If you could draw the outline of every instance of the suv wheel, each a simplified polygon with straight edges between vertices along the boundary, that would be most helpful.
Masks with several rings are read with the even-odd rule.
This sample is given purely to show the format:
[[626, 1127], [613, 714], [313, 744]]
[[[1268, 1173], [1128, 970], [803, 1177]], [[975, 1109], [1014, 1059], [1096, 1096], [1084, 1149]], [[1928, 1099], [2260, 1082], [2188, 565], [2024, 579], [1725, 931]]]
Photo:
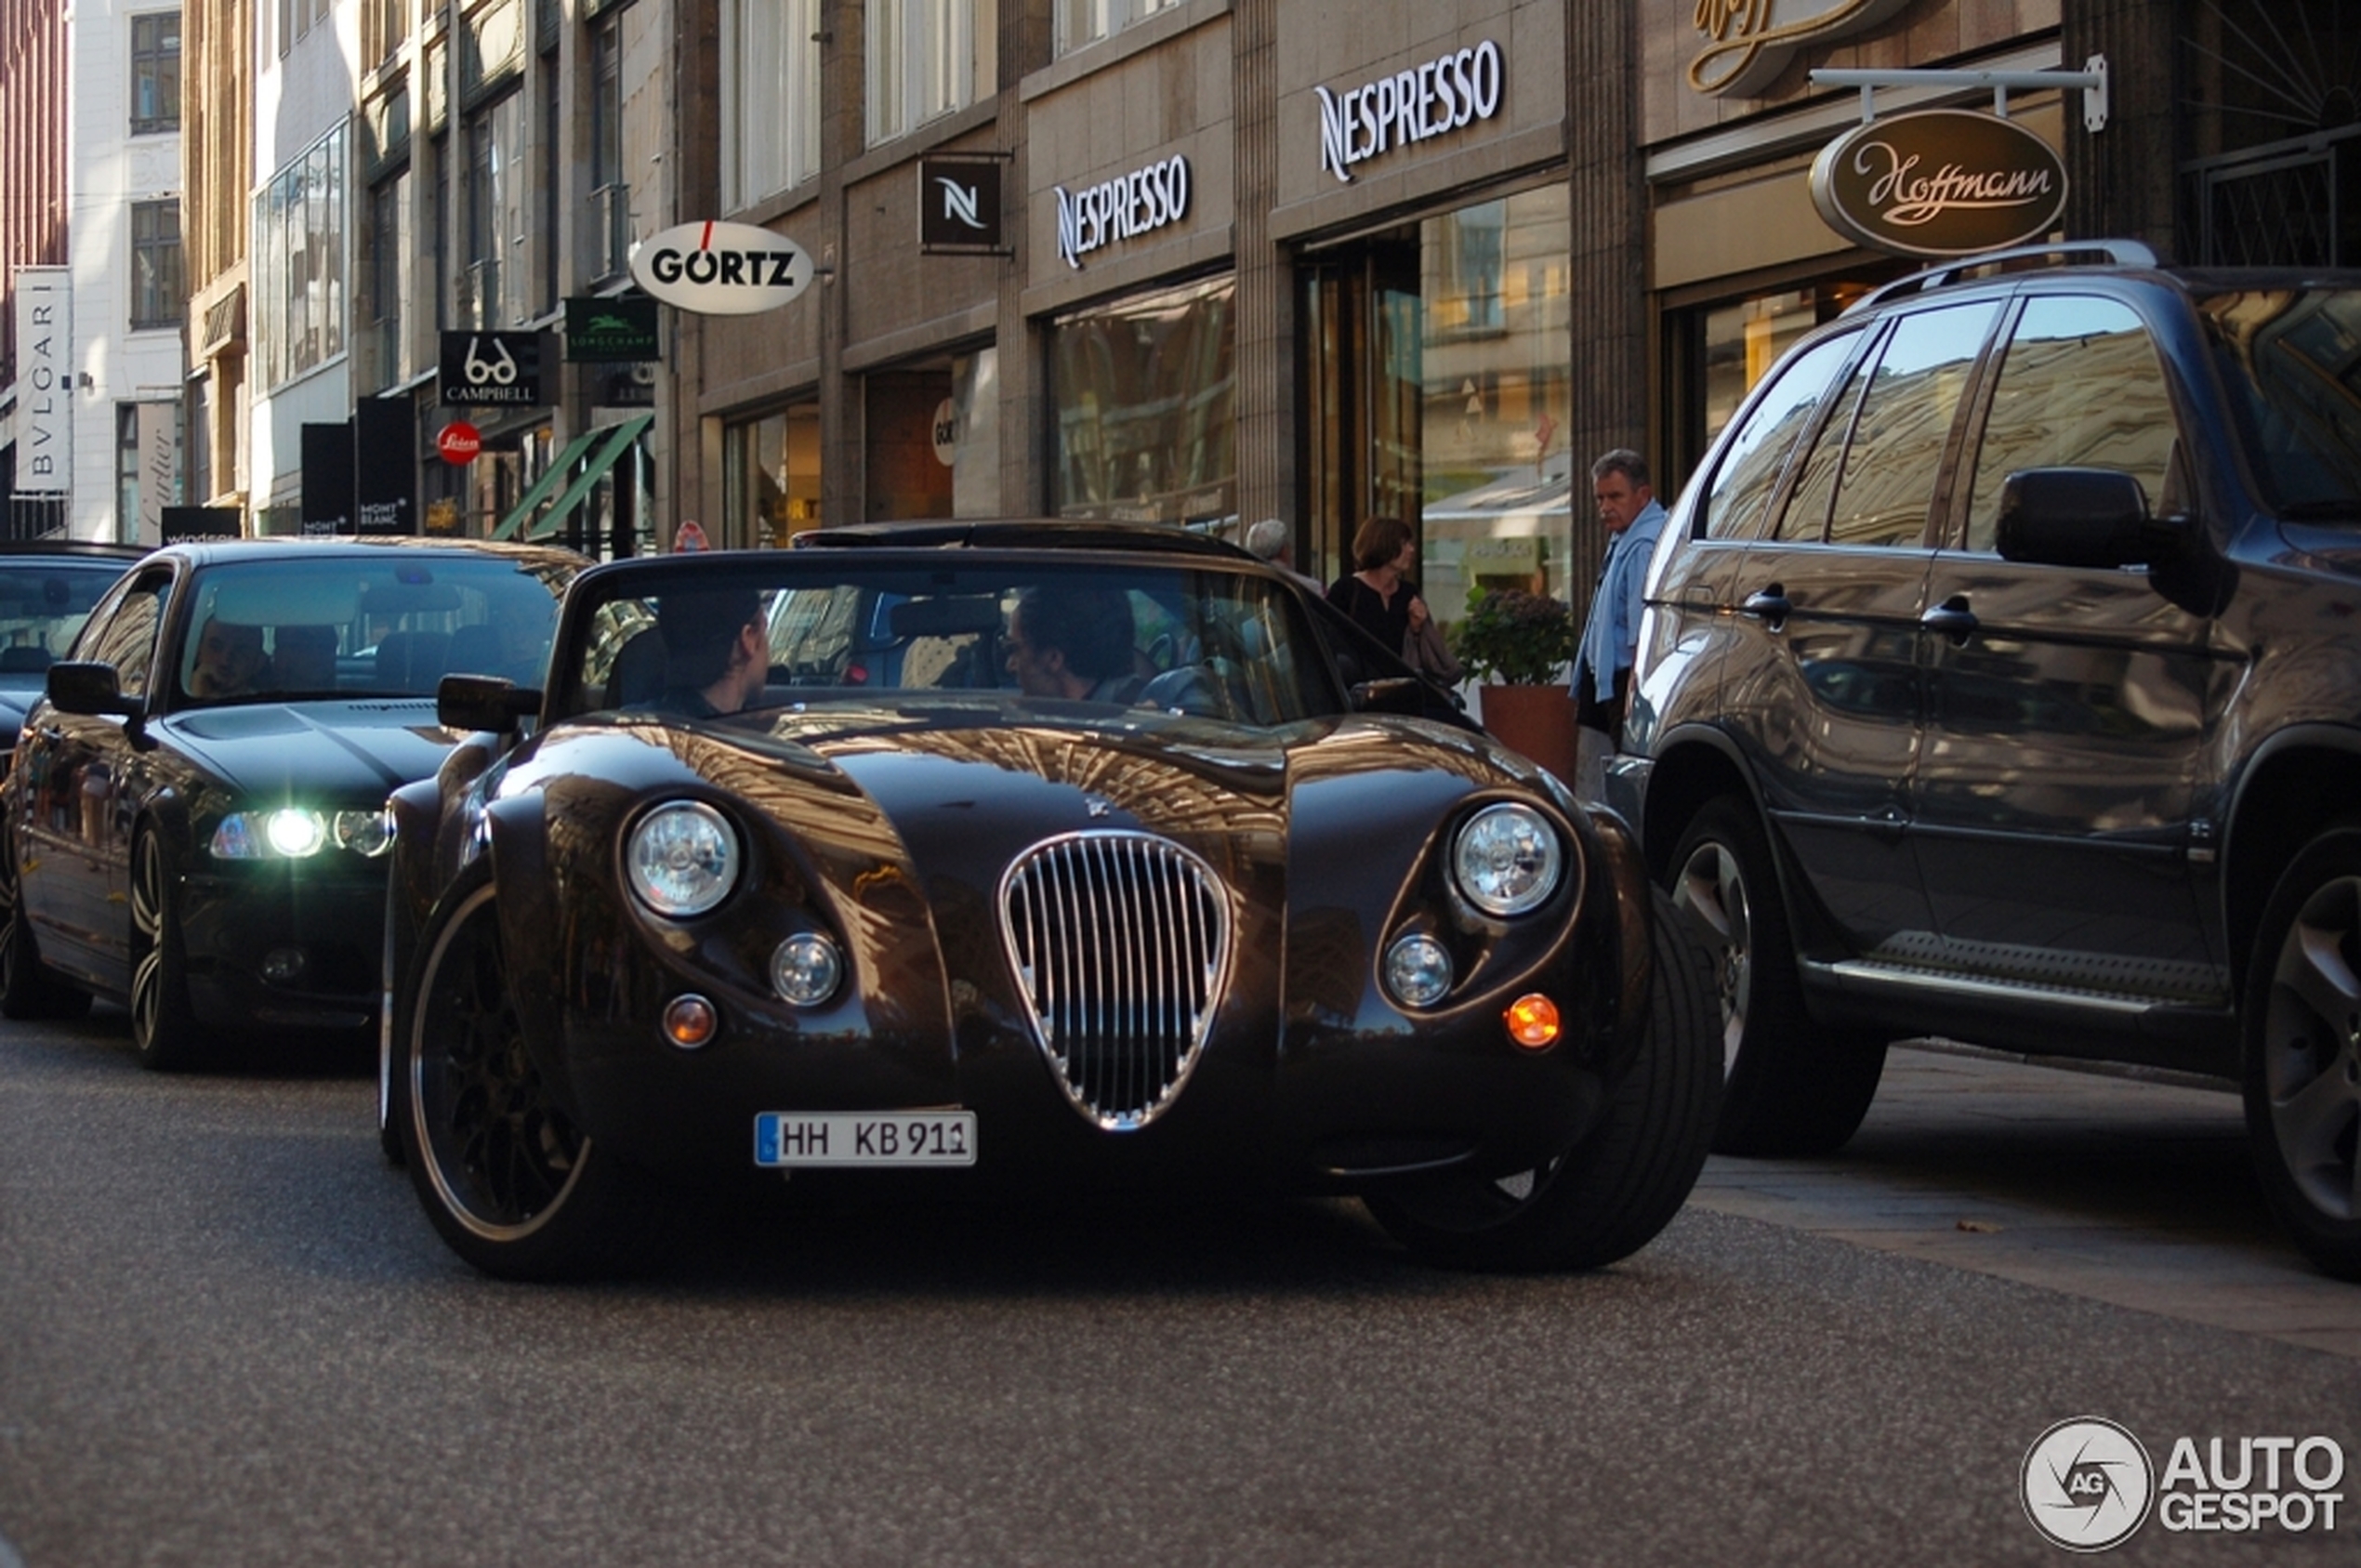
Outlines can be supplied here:
[[1733, 796], [1710, 801], [1692, 821], [1674, 852], [1669, 889], [1676, 903], [1694, 919], [1712, 958], [1722, 1021], [1725, 1085], [1714, 1151], [1743, 1155], [1807, 1155], [1829, 1153], [1849, 1140], [1863, 1120], [1881, 1075], [1886, 1042], [1875, 1036], [1818, 1027], [1805, 1012], [1788, 929], [1766, 838], [1748, 803]]
[[2299, 854], [2281, 879], [2266, 909], [2255, 947], [2244, 1019], [2244, 1096], [2247, 1119], [2261, 1181], [2272, 1207], [2304, 1253], [2323, 1271], [2341, 1279], [2361, 1279], [2361, 824], [2345, 824], [2320, 835]]

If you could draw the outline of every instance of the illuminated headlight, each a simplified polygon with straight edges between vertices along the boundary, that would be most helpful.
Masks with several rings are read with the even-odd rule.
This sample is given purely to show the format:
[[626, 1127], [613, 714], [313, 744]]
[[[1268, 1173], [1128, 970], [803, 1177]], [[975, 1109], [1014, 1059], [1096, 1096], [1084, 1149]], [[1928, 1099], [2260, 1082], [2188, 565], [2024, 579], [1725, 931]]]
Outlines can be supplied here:
[[1563, 868], [1563, 852], [1556, 831], [1539, 812], [1521, 804], [1501, 802], [1478, 811], [1459, 831], [1452, 854], [1453, 874], [1463, 894], [1481, 910], [1499, 917], [1526, 914], [1543, 904], [1558, 888]]
[[1401, 938], [1390, 947], [1385, 956], [1384, 978], [1388, 991], [1404, 1005], [1414, 1008], [1431, 1007], [1447, 994], [1454, 980], [1453, 963], [1447, 951], [1432, 935], [1415, 933]]
[[648, 811], [631, 831], [624, 854], [626, 873], [633, 891], [655, 913], [674, 919], [702, 916], [718, 906], [732, 891], [739, 872], [740, 856], [735, 832], [717, 810], [700, 802], [676, 801]]
[[211, 841], [212, 855], [226, 860], [306, 859], [320, 852], [329, 841], [329, 824], [321, 812], [299, 808], [284, 808], [271, 810], [237, 812], [223, 818]]
[[783, 999], [796, 1006], [815, 1006], [827, 1000], [836, 991], [843, 974], [843, 961], [836, 942], [822, 933], [799, 933], [782, 942], [772, 955], [771, 968], [774, 989]]

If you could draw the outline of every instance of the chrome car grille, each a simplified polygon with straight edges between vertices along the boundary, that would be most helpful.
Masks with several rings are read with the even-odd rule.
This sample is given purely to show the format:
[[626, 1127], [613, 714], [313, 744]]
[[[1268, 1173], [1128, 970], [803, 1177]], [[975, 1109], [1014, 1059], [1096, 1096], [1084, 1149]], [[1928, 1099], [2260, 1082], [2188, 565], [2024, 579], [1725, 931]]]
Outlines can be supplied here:
[[1144, 1126], [1174, 1101], [1196, 1062], [1228, 970], [1230, 919], [1224, 886], [1208, 863], [1175, 843], [1142, 832], [1101, 831], [1056, 837], [1027, 849], [1009, 869], [1000, 889], [1001, 927], [1008, 953], [1027, 997], [1035, 1038], [1075, 1110], [1103, 1128], [1127, 1131]]

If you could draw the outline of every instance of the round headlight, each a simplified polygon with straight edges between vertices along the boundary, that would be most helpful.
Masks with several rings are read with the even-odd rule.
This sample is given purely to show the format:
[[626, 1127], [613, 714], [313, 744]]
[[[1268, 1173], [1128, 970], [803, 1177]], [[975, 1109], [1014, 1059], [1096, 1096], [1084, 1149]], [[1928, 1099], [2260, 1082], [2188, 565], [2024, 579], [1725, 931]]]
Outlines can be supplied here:
[[679, 801], [659, 806], [643, 816], [630, 833], [624, 856], [627, 876], [633, 891], [653, 911], [670, 918], [700, 916], [718, 906], [732, 889], [739, 872], [739, 850], [735, 832], [716, 809], [699, 802]]
[[843, 961], [837, 944], [824, 934], [807, 932], [788, 937], [774, 950], [771, 968], [775, 991], [783, 999], [796, 1006], [815, 1006], [827, 1000], [836, 991], [843, 974]]
[[1557, 832], [1538, 811], [1518, 803], [1502, 803], [1484, 808], [1469, 820], [1458, 832], [1452, 857], [1453, 872], [1460, 889], [1478, 908], [1497, 916], [1519, 916], [1539, 907], [1556, 890], [1563, 870], [1563, 852]]
[[332, 835], [338, 847], [370, 857], [381, 855], [390, 849], [393, 836], [393, 819], [389, 810], [347, 810], [336, 812], [332, 824]]
[[266, 822], [265, 836], [272, 850], [279, 855], [289, 858], [304, 858], [319, 853], [327, 840], [327, 824], [319, 812], [295, 808], [287, 808], [271, 812]]
[[1446, 995], [1454, 979], [1453, 965], [1447, 950], [1435, 938], [1425, 933], [1413, 933], [1397, 940], [1386, 953], [1384, 977], [1387, 989], [1404, 1005], [1414, 1008], [1430, 1007]]

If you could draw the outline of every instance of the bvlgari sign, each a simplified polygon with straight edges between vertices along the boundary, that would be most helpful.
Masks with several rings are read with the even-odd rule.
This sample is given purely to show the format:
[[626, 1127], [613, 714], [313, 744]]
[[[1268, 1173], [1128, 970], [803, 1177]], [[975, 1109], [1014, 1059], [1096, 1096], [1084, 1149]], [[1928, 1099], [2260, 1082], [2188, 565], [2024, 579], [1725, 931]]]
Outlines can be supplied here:
[[1827, 146], [1814, 162], [1809, 181], [1814, 203], [1828, 226], [1853, 242], [1897, 255], [1936, 257], [1965, 256], [2044, 236], [2059, 222], [2066, 197], [2066, 175], [2061, 157], [2039, 136], [2009, 119], [1965, 110], [1932, 110], [1869, 120]]

